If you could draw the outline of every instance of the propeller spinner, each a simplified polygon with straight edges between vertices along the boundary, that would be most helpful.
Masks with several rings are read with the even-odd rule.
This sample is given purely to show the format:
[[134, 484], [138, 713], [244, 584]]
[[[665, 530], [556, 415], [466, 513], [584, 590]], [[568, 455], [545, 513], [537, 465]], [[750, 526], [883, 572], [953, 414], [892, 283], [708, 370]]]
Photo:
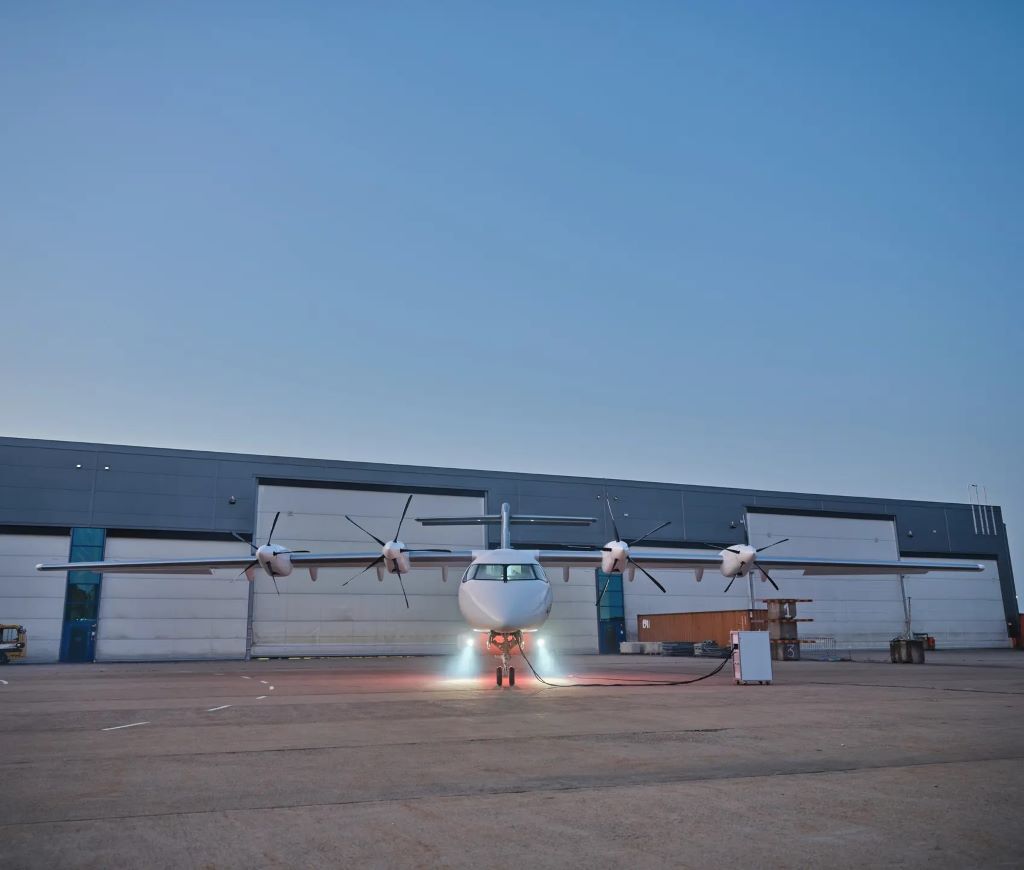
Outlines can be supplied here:
[[705, 545], [718, 549], [722, 558], [720, 570], [723, 576], [730, 578], [724, 592], [728, 592], [736, 578], [746, 576], [753, 567], [759, 570], [765, 579], [778, 591], [779, 587], [764, 567], [757, 562], [757, 556], [765, 550], [789, 540], [784, 538], [767, 545], [758, 550], [749, 545], [742, 545], [724, 546], [713, 544]]
[[637, 568], [664, 593], [668, 590], [649, 572], [633, 560], [630, 554], [630, 547], [648, 538], [656, 532], [669, 525], [672, 521], [667, 521], [652, 529], [640, 537], [626, 543], [620, 534], [610, 500], [606, 498], [606, 503], [615, 539], [607, 544], [602, 549], [602, 572], [609, 575], [597, 599], [599, 606], [609, 585], [612, 574], [628, 572], [631, 580], [634, 572]]
[[288, 556], [293, 553], [309, 553], [309, 550], [301, 549], [295, 550], [272, 544], [272, 538], [281, 513], [279, 510], [275, 515], [266, 543], [257, 547], [253, 542], [247, 541], [236, 533], [232, 532], [233, 537], [250, 547], [252, 560], [240, 573], [238, 577], [245, 575], [251, 582], [255, 577], [255, 569], [257, 565], [261, 566], [272, 579], [276, 593], [280, 594], [276, 577], [281, 576], [287, 576], [291, 574], [292, 568], [291, 562]]

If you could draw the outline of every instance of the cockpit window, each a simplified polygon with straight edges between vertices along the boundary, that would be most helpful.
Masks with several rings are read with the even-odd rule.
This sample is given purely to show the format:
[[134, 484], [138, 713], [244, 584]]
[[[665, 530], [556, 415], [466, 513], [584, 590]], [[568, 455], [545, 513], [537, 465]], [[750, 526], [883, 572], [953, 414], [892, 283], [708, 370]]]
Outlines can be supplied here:
[[473, 578], [483, 580], [503, 580], [504, 576], [505, 566], [498, 564], [481, 564], [476, 566]]
[[530, 564], [515, 564], [511, 565], [495, 564], [477, 564], [473, 570], [472, 579], [502, 581], [513, 581], [539, 579], [544, 579], [537, 566]]

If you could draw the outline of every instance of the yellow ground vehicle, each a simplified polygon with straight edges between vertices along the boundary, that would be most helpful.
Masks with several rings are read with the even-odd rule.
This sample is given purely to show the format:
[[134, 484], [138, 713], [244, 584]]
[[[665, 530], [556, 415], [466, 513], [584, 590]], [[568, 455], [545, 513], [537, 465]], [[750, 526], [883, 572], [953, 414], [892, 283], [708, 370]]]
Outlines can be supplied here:
[[24, 626], [12, 624], [0, 624], [0, 664], [5, 664], [23, 658], [27, 651], [27, 634]]

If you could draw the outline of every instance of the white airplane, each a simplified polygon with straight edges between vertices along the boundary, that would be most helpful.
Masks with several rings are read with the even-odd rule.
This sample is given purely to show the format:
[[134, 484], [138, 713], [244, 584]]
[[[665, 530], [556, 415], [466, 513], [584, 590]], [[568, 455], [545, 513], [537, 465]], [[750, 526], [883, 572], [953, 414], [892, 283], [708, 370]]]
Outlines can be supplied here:
[[[291, 549], [270, 543], [281, 513], [276, 514], [266, 543], [258, 547], [235, 535], [252, 550], [249, 556], [157, 560], [80, 562], [37, 565], [37, 571], [92, 571], [100, 573], [209, 574], [215, 570], [235, 569], [254, 580], [257, 567], [262, 568], [277, 586], [277, 578], [290, 576], [296, 568], [306, 569], [315, 582], [320, 568], [364, 568], [342, 586], [374, 567], [381, 582], [385, 572], [397, 575], [407, 608], [409, 604], [401, 576], [417, 568], [441, 569], [443, 580], [447, 581], [449, 568], [465, 569], [458, 589], [458, 604], [463, 617], [474, 631], [488, 633], [487, 648], [501, 656], [496, 673], [497, 684], [515, 685], [515, 670], [510, 661], [514, 652], [524, 650], [524, 635], [537, 631], [549, 617], [553, 600], [552, 589], [544, 568], [561, 568], [567, 583], [570, 568], [598, 567], [606, 574], [622, 573], [630, 582], [638, 569], [665, 593], [665, 588], [647, 569], [692, 569], [699, 583], [706, 569], [717, 569], [731, 582], [756, 570], [778, 590], [768, 570], [800, 570], [806, 575], [880, 574], [920, 574], [940, 571], [983, 571], [984, 565], [959, 561], [875, 561], [806, 557], [760, 556], [765, 550], [788, 539], [779, 540], [759, 550], [744, 544], [694, 554], [668, 550], [637, 552], [630, 548], [669, 524], [664, 523], [631, 542], [623, 540], [608, 502], [615, 539], [600, 548], [549, 550], [517, 550], [510, 545], [512, 524], [584, 526], [597, 522], [595, 518], [512, 514], [509, 503], [503, 503], [498, 515], [416, 518], [423, 526], [500, 524], [500, 547], [492, 550], [408, 549], [398, 537], [412, 499], [409, 495], [394, 537], [384, 542], [349, 517], [345, 518], [379, 544], [381, 551], [326, 554]], [[596, 599], [599, 604], [608, 583]]]

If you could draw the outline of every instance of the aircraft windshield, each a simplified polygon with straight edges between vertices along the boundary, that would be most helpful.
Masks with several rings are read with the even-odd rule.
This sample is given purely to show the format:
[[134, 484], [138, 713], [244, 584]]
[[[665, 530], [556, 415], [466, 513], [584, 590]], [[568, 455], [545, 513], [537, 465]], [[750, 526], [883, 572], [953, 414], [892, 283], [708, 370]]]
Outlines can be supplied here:
[[529, 564], [479, 564], [474, 567], [472, 579], [502, 581], [512, 581], [538, 579], [542, 579], [535, 565]]

